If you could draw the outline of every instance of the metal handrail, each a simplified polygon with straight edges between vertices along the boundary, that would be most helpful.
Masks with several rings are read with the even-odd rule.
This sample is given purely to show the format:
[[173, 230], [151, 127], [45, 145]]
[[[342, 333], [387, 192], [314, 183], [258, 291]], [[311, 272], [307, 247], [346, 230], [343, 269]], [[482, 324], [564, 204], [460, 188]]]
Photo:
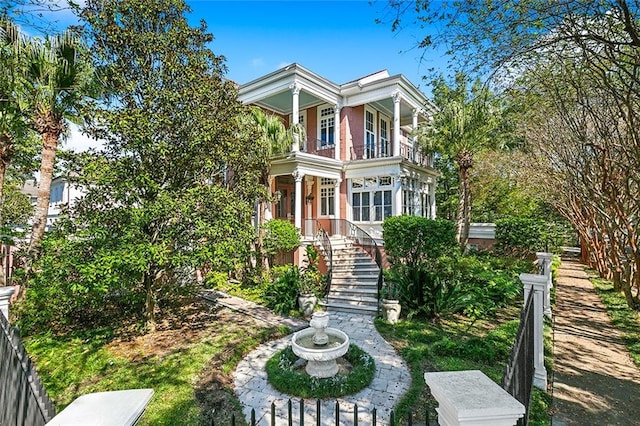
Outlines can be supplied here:
[[327, 279], [325, 285], [325, 295], [328, 295], [330, 290], [332, 273], [333, 265], [333, 253], [330, 239], [327, 233], [317, 220], [316, 221], [317, 232], [315, 232], [316, 238], [319, 238], [322, 248], [324, 252], [325, 264], [327, 264]]
[[348, 220], [342, 219], [329, 219], [330, 226], [329, 235], [341, 235], [354, 241], [354, 243], [359, 245], [376, 263], [379, 269], [378, 284], [378, 301], [380, 298], [380, 294], [383, 284], [382, 261], [382, 256], [379, 248], [374, 238], [361, 228]]

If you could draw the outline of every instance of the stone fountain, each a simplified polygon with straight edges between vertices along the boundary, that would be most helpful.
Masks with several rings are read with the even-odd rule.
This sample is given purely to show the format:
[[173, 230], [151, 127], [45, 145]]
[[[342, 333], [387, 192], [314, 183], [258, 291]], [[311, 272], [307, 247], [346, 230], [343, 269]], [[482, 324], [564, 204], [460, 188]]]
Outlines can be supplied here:
[[326, 378], [335, 376], [338, 372], [338, 366], [336, 360], [347, 353], [349, 346], [349, 338], [345, 333], [340, 330], [327, 327], [329, 319], [329, 315], [327, 312], [320, 311], [313, 313], [309, 328], [296, 332], [292, 338], [292, 349], [295, 355], [303, 359], [307, 360], [306, 371], [310, 376], [321, 378]]

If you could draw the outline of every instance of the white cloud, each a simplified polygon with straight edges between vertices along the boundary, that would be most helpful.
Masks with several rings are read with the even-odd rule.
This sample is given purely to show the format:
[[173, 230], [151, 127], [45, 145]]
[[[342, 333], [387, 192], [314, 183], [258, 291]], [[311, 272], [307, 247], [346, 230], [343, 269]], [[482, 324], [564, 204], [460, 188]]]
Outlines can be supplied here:
[[260, 68], [264, 67], [265, 63], [263, 58], [255, 58], [251, 60], [251, 66], [255, 68]]
[[78, 126], [74, 124], [69, 124], [69, 134], [66, 140], [62, 145], [65, 148], [71, 151], [77, 152], [81, 152], [86, 151], [91, 148], [95, 148], [98, 149], [102, 147], [102, 142], [91, 138], [81, 132]]

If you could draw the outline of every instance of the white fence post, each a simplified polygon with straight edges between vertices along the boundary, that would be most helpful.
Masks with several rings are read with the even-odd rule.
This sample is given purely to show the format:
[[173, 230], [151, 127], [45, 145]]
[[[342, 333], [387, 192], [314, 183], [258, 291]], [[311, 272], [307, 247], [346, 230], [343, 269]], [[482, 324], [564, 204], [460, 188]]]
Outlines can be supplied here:
[[534, 386], [546, 391], [547, 383], [547, 373], [544, 364], [544, 350], [543, 319], [544, 294], [547, 284], [547, 277], [543, 275], [521, 273], [519, 276], [524, 288], [524, 300], [527, 300], [530, 291], [534, 291], [533, 303], [534, 315], [534, 352], [533, 356], [534, 366]]
[[552, 274], [551, 270], [553, 253], [537, 252], [536, 255], [538, 260], [538, 264], [543, 266], [542, 273], [546, 276], [547, 280], [547, 284], [545, 289], [544, 300], [544, 315], [551, 319], [552, 317], [551, 304], [551, 300], [550, 295], [553, 282]]
[[5, 287], [0, 287], [0, 311], [5, 317], [8, 322], [9, 318], [9, 301], [14, 292], [14, 287], [7, 286]]
[[480, 371], [473, 370], [471, 371], [437, 372], [424, 373], [424, 378], [439, 406], [436, 410], [438, 414], [438, 422], [440, 426], [475, 426], [479, 425], [502, 426], [513, 426], [525, 413], [525, 406]]

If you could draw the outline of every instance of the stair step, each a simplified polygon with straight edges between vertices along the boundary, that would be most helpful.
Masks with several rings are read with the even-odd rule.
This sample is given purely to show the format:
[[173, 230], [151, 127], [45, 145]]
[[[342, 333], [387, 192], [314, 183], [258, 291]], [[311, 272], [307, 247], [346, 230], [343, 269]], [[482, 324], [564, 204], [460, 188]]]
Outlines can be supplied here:
[[335, 283], [332, 279], [331, 285], [331, 289], [351, 289], [355, 288], [366, 289], [377, 289], [378, 284], [377, 280], [362, 281], [348, 280], [336, 280]]
[[357, 267], [343, 266], [335, 266], [334, 264], [333, 272], [352, 273], [369, 274], [378, 275], [380, 270], [374, 266], [361, 266]]
[[341, 282], [332, 282], [330, 287], [332, 291], [335, 290], [350, 290], [354, 289], [367, 290], [373, 292], [377, 292], [377, 281], [364, 282], [345, 281]]
[[323, 302], [319, 304], [325, 307], [329, 310], [352, 313], [377, 316], [378, 311], [378, 307], [368, 306], [362, 306], [339, 303], [330, 302], [330, 303]]
[[353, 295], [335, 295], [332, 291], [327, 298], [330, 301], [335, 301], [346, 302], [351, 304], [360, 305], [368, 305], [372, 304], [377, 305], [378, 301], [377, 297], [373, 296]]
[[331, 288], [330, 295], [340, 295], [345, 294], [349, 295], [374, 297], [377, 298], [377, 287], [372, 287], [372, 286], [364, 288], [360, 286], [356, 287], [336, 287], [332, 286]]
[[362, 282], [371, 283], [373, 282], [378, 283], [378, 274], [353, 274], [346, 272], [341, 273], [331, 273], [331, 281], [337, 281], [341, 282], [350, 281], [354, 281], [357, 283]]

